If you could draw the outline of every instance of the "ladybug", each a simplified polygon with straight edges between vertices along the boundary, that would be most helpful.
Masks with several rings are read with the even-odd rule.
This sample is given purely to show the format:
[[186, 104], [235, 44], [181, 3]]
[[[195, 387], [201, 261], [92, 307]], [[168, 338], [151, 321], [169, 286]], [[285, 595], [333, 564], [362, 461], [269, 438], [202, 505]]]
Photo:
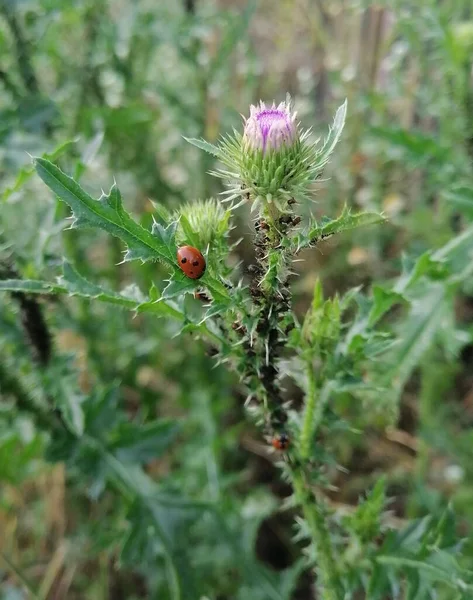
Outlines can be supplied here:
[[288, 435], [286, 433], [282, 432], [274, 436], [272, 440], [272, 445], [276, 450], [283, 451], [287, 450], [290, 444], [290, 439]]
[[191, 246], [181, 246], [177, 252], [177, 259], [179, 267], [184, 273], [188, 277], [192, 279], [197, 279], [203, 276], [206, 268], [206, 263], [203, 256], [199, 250]]

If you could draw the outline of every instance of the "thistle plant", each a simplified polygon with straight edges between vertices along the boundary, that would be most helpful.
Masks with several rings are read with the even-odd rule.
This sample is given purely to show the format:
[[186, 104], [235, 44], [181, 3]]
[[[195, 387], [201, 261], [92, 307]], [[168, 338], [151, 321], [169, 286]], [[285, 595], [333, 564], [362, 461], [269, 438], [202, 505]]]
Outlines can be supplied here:
[[[337, 410], [337, 399], [351, 399], [359, 413], [370, 409], [375, 418], [395, 419], [397, 400], [385, 375], [380, 376], [375, 367], [377, 358], [396, 351], [396, 342], [381, 325], [382, 319], [395, 304], [412, 301], [420, 277], [439, 276], [438, 265], [455, 258], [456, 245], [409, 268], [391, 288], [375, 288], [369, 296], [357, 289], [326, 299], [321, 282], [317, 280], [308, 312], [302, 319], [293, 311], [291, 282], [295, 276], [293, 264], [301, 251], [352, 228], [383, 223], [383, 215], [368, 212], [354, 213], [346, 206], [337, 218], [303, 219], [298, 209], [312, 200], [315, 184], [341, 137], [348, 105], [342, 103], [324, 140], [314, 140], [311, 130], [303, 130], [289, 100], [278, 104], [252, 106], [242, 128], [213, 145], [203, 140], [187, 140], [218, 159], [213, 174], [225, 182], [226, 209], [217, 199], [191, 201], [173, 212], [156, 203], [151, 230], [141, 225], [126, 212], [116, 184], [96, 201], [79, 184], [47, 159], [37, 158], [34, 162], [37, 173], [50, 189], [72, 209], [72, 228], [99, 228], [120, 239], [126, 246], [123, 261], [160, 262], [166, 274], [151, 280], [147, 296], [135, 286], [121, 291], [107, 290], [85, 279], [67, 261], [57, 282], [10, 278], [0, 282], [0, 289], [18, 294], [62, 294], [85, 297], [178, 323], [180, 335], [192, 334], [205, 340], [216, 360], [236, 373], [236, 383], [245, 391], [248, 416], [260, 427], [261, 437], [278, 460], [282, 475], [291, 485], [294, 493], [289, 503], [297, 516], [297, 538], [305, 543], [308, 565], [315, 569], [318, 597], [328, 600], [343, 600], [364, 589], [371, 600], [395, 596], [393, 580], [403, 581], [402, 568], [416, 573], [409, 589], [423, 589], [435, 570], [432, 565], [439, 556], [452, 561], [446, 530], [447, 516], [440, 524], [431, 522], [415, 525], [409, 537], [386, 526], [384, 481], [380, 481], [348, 518], [333, 513], [327, 494], [337, 462], [330, 436], [351, 427]], [[249, 204], [254, 225], [254, 261], [245, 272], [236, 264], [234, 247], [228, 243], [233, 214], [240, 204]], [[63, 397], [57, 408], [62, 415], [60, 423], [77, 444], [90, 444], [89, 420], [80, 415], [90, 403], [76, 404], [74, 398]], [[444, 572], [440, 581], [460, 595], [473, 589], [467, 575], [457, 566], [454, 579]], [[121, 490], [126, 484], [113, 453], [101, 462], [112, 465]], [[132, 490], [151, 516], [150, 497], [136, 486]], [[296, 401], [285, 391], [290, 378], [303, 401]], [[177, 560], [172, 572], [172, 586], [178, 586], [179, 564]], [[171, 541], [164, 549], [173, 566], [174, 554]], [[198, 258], [194, 270], [187, 269], [195, 254]], [[451, 272], [456, 286], [460, 274]], [[153, 526], [146, 535], [160, 530]]]

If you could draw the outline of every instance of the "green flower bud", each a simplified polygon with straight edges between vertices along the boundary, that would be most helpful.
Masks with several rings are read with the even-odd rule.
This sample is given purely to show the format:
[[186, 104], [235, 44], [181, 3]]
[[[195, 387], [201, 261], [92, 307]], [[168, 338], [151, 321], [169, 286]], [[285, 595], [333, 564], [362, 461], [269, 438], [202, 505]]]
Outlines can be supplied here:
[[215, 172], [214, 174], [228, 181], [229, 189], [224, 193], [229, 201], [240, 197], [243, 202], [251, 200], [254, 206], [275, 203], [280, 211], [285, 211], [291, 199], [302, 200], [308, 197], [312, 184], [320, 174], [336, 144], [343, 128], [346, 111], [346, 102], [338, 109], [333, 126], [323, 144], [319, 145], [318, 140], [312, 140], [310, 131], [301, 129], [296, 120], [296, 115], [288, 101], [268, 107], [262, 102], [257, 106], [250, 106], [250, 116], [245, 121], [243, 135], [235, 131], [233, 136], [224, 139], [215, 153], [229, 169]]
[[310, 130], [302, 130], [296, 120], [296, 114], [292, 109], [290, 99], [285, 102], [268, 107], [262, 102], [257, 106], [250, 106], [250, 116], [245, 120], [243, 133], [234, 130], [233, 136], [223, 137], [219, 145], [214, 145], [202, 140], [186, 138], [189, 142], [219, 159], [227, 167], [213, 172], [212, 174], [225, 180], [229, 189], [223, 193], [229, 202], [241, 197], [241, 202], [252, 201], [254, 206], [275, 204], [279, 211], [284, 211], [292, 200], [303, 200], [308, 198], [313, 183], [318, 177], [326, 164], [340, 137], [344, 125], [346, 113], [346, 102], [338, 108], [328, 135], [321, 145], [318, 140], [312, 140]]
[[[229, 227], [229, 221], [230, 213], [223, 208], [221, 203], [213, 198], [205, 200], [199, 200], [184, 204], [175, 216], [179, 221], [177, 232], [177, 238], [178, 242], [187, 243], [194, 242], [200, 247], [204, 249], [208, 247], [214, 249], [226, 244], [226, 238]], [[190, 237], [197, 238], [190, 241]]]

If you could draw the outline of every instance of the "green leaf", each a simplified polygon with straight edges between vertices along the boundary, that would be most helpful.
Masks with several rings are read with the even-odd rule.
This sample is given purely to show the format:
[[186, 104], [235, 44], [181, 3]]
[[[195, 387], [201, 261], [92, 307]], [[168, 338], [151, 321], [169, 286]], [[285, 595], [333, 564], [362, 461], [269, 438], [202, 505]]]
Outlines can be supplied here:
[[162, 246], [166, 251], [166, 254], [170, 261], [170, 262], [177, 272], [178, 268], [176, 265], [176, 259], [177, 249], [175, 239], [176, 231], [178, 223], [174, 221], [165, 226], [158, 222], [154, 221], [152, 228], [152, 235], [156, 237]]
[[186, 215], [181, 213], [179, 221], [181, 227], [185, 237], [191, 245], [198, 248], [199, 246], [199, 238], [192, 228]]
[[139, 304], [146, 300], [137, 287], [129, 288], [126, 293], [119, 293], [105, 290], [98, 285], [90, 282], [80, 275], [69, 262], [64, 262], [63, 267], [63, 276], [58, 278], [58, 283], [63, 285], [70, 295], [77, 295], [83, 297], [96, 299], [128, 308], [134, 308]]
[[76, 376], [70, 364], [71, 357], [59, 355], [55, 357], [54, 361], [49, 365], [44, 375], [44, 381], [48, 396], [52, 398], [56, 407], [59, 409], [68, 428], [75, 436], [80, 437], [84, 433], [85, 419], [83, 408], [83, 404], [86, 398], [79, 389]]
[[[154, 284], [151, 289], [151, 297], [147, 299], [143, 297], [141, 293], [135, 286], [131, 286], [119, 293], [109, 291], [89, 282], [76, 272], [71, 265], [65, 264], [65, 274], [60, 280], [61, 284], [57, 284], [35, 280], [0, 280], [0, 291], [51, 294], [64, 294], [75, 295], [87, 298], [91, 298], [142, 313], [146, 312], [159, 316], [172, 318], [186, 323], [187, 316], [174, 303], [164, 302], [170, 298], [188, 292], [198, 286], [198, 280], [191, 280], [179, 272], [176, 276], [182, 279], [171, 280], [167, 296], [161, 296]], [[202, 321], [198, 323], [188, 323], [190, 328], [212, 338], [213, 340], [225, 345], [225, 340], [215, 333], [208, 325]], [[226, 298], [218, 295], [221, 284], [210, 277], [210, 286], [215, 287], [214, 297], [218, 297], [223, 302]]]
[[473, 190], [471, 186], [463, 185], [465, 186], [458, 186], [453, 189], [448, 191], [444, 191], [442, 194], [448, 202], [449, 202], [457, 208], [466, 215], [473, 218]]
[[207, 287], [215, 302], [222, 304], [226, 304], [230, 303], [231, 299], [226, 287], [207, 272], [200, 279], [192, 279], [188, 277], [180, 271], [173, 274], [162, 294], [162, 299], [168, 299], [176, 297], [186, 293], [190, 293], [197, 288], [203, 286]]
[[197, 280], [206, 286], [212, 295], [215, 302], [222, 304], [229, 304], [231, 300], [227, 287], [214, 277], [207, 272], [206, 272], [203, 277]]
[[397, 293], [403, 295], [416, 283], [424, 276], [434, 279], [445, 279], [448, 275], [448, 269], [446, 265], [442, 260], [433, 258], [432, 253], [429, 251], [419, 257], [413, 265], [407, 266], [404, 258], [403, 271], [401, 276], [398, 280], [393, 289]]
[[221, 154], [218, 147], [202, 139], [190, 138], [184, 137], [185, 140], [191, 144], [218, 158]]
[[[448, 553], [443, 551], [439, 551], [424, 560], [420, 560], [415, 557], [390, 555], [392, 556], [382, 555], [376, 557], [376, 561], [382, 565], [386, 565], [401, 569], [404, 573], [406, 569], [413, 569], [428, 577], [431, 582], [442, 582], [448, 586], [457, 590], [473, 592], [473, 585], [467, 583], [461, 578], [462, 572], [454, 557]], [[466, 574], [471, 577], [471, 572]]]
[[141, 312], [149, 312], [161, 316], [168, 316], [180, 320], [184, 318], [183, 313], [173, 306], [160, 300], [158, 296], [151, 299], [145, 298], [136, 286], [131, 286], [119, 293], [107, 290], [86, 280], [66, 261], [63, 266], [63, 275], [56, 284], [38, 280], [0, 280], [0, 291], [48, 294], [65, 294], [93, 299], [103, 302], [110, 303], [120, 307]]
[[371, 327], [375, 325], [394, 305], [405, 301], [404, 297], [400, 294], [394, 291], [390, 290], [376, 284], [373, 288], [373, 304], [368, 317], [368, 326]]
[[140, 259], [144, 261], [153, 260], [160, 260], [177, 269], [175, 262], [176, 250], [174, 242], [175, 224], [171, 224], [168, 228], [164, 229], [161, 225], [155, 224], [153, 233], [147, 230], [133, 220], [123, 208], [120, 192], [114, 183], [108, 195], [103, 195], [99, 200], [95, 200], [87, 193], [70, 177], [49, 161], [37, 157], [35, 161], [35, 168], [39, 175], [55, 194], [71, 207], [75, 220], [72, 227], [97, 227], [121, 239], [128, 246], [124, 261]]
[[467, 229], [460, 234], [455, 236], [446, 244], [432, 254], [433, 261], [445, 261], [451, 271], [461, 275], [462, 271], [468, 275], [468, 269], [471, 265], [473, 260], [473, 224]]
[[317, 163], [320, 168], [326, 165], [341, 136], [345, 123], [347, 108], [347, 99], [346, 101], [337, 109], [332, 126], [329, 128], [329, 132], [320, 151], [317, 155]]
[[58, 394], [55, 399], [57, 408], [59, 409], [68, 427], [75, 435], [80, 436], [83, 434], [84, 428], [84, 415], [81, 407], [82, 395], [71, 393], [71, 389], [64, 389], [61, 394]]
[[[31, 476], [34, 471], [35, 460], [41, 456], [43, 449], [43, 441], [41, 435], [37, 434], [31, 438], [23, 433], [21, 426], [14, 423], [5, 424], [0, 430], [0, 479], [10, 484], [17, 485], [24, 480]], [[2, 391], [5, 398], [5, 388], [2, 386]]]
[[67, 293], [67, 290], [62, 286], [43, 281], [36, 280], [8, 279], [6, 280], [0, 280], [0, 291], [16, 292], [49, 294], [54, 293]]
[[397, 332], [398, 343], [394, 346], [392, 351], [384, 358], [387, 368], [386, 375], [383, 379], [387, 388], [392, 389], [395, 394], [399, 396], [413, 371], [432, 344], [445, 316], [451, 307], [451, 296], [447, 287], [441, 283], [428, 283], [420, 295], [411, 300], [411, 307], [408, 315]]
[[356, 509], [353, 513], [346, 517], [344, 521], [346, 526], [365, 543], [369, 543], [379, 534], [381, 527], [381, 516], [386, 503], [385, 493], [386, 481], [384, 477], [381, 477], [363, 501], [359, 503]]
[[359, 227], [369, 225], [385, 222], [385, 217], [381, 214], [369, 212], [364, 212], [353, 214], [346, 204], [340, 216], [321, 225], [312, 226], [309, 231], [308, 236], [312, 243], [338, 233]]
[[162, 296], [163, 299], [168, 299], [173, 298], [182, 294], [189, 293], [198, 287], [198, 280], [192, 279], [186, 276], [184, 273], [178, 272], [173, 275], [168, 284], [163, 291]]
[[126, 463], [136, 464], [146, 462], [159, 457], [166, 451], [175, 438], [179, 430], [179, 424], [172, 420], [168, 419], [163, 419], [147, 424], [123, 423], [114, 431], [112, 443], [109, 446], [110, 450], [114, 452], [118, 459]]

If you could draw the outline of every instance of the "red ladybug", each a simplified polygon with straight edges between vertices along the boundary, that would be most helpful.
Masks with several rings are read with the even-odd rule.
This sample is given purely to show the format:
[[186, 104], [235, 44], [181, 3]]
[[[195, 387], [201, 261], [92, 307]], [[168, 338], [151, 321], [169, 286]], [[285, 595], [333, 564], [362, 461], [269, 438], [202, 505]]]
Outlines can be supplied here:
[[287, 450], [290, 444], [290, 439], [288, 435], [286, 433], [282, 432], [274, 436], [272, 440], [272, 446], [276, 449], [280, 451], [284, 451]]
[[198, 279], [204, 274], [206, 267], [205, 259], [199, 250], [191, 246], [181, 246], [177, 252], [177, 259], [180, 269], [184, 272], [186, 276], [192, 279]]

